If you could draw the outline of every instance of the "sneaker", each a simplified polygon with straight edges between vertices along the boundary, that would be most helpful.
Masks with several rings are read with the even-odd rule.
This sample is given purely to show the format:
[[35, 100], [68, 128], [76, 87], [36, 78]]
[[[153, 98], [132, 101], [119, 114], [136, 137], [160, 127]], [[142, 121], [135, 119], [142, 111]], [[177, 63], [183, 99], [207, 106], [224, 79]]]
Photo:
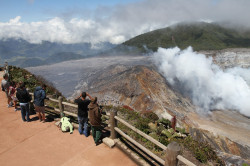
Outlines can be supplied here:
[[98, 143], [95, 142], [96, 147], [97, 146], [101, 144], [101, 142], [96, 142]]
[[17, 110], [18, 109], [14, 109], [15, 113]]
[[12, 106], [8, 104], [7, 107], [10, 108]]

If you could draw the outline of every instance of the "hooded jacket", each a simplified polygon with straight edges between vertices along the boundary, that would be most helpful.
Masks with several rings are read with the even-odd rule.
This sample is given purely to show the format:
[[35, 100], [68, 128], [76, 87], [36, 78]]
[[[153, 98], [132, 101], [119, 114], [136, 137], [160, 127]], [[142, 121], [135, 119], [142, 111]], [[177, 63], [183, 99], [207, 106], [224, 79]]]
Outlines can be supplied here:
[[89, 109], [89, 116], [90, 124], [93, 126], [101, 126], [101, 121], [102, 123], [101, 116], [102, 116], [98, 105], [97, 103], [95, 104], [94, 104], [91, 102], [88, 107]]
[[44, 100], [46, 97], [46, 93], [44, 89], [41, 89], [43, 88], [39, 86], [37, 87], [36, 88], [34, 92], [34, 104], [37, 106], [44, 106]]

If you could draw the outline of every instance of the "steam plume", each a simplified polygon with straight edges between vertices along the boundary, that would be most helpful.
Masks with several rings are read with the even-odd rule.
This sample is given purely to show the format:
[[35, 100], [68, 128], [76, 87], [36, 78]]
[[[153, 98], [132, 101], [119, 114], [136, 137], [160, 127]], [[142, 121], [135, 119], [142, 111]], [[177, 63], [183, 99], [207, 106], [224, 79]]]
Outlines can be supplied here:
[[190, 46], [185, 50], [181, 51], [178, 47], [169, 49], [159, 48], [157, 52], [153, 54], [154, 60], [158, 67], [160, 71], [165, 77], [170, 84], [174, 86], [177, 84], [183, 94], [187, 94], [192, 100], [194, 104], [200, 107], [207, 112], [214, 109], [230, 109], [237, 110], [241, 113], [249, 117], [250, 117], [250, 89], [247, 83], [244, 79], [244, 75], [241, 69], [231, 69], [226, 71], [222, 71], [218, 66], [212, 63], [212, 58], [207, 58], [205, 55], [194, 52]]

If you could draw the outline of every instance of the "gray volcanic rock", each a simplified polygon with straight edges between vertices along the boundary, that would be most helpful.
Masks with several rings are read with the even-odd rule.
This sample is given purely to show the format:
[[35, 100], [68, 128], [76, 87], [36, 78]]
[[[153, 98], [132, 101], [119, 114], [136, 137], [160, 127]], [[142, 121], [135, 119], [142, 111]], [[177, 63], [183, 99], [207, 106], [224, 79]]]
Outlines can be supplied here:
[[231, 49], [217, 50], [203, 51], [199, 51], [199, 53], [202, 53], [208, 56], [212, 56], [213, 58], [214, 63], [219, 65], [220, 67], [225, 69], [226, 68], [238, 67], [249, 68], [250, 66], [250, 49], [248, 48], [229, 48]]
[[[93, 95], [98, 97], [100, 103], [107, 105], [126, 105], [138, 111], [153, 111], [159, 115], [157, 116], [168, 118], [166, 119], [171, 119], [172, 115], [177, 115], [180, 119], [184, 118], [186, 113], [195, 110], [195, 107], [193, 107], [189, 99], [183, 97], [178, 93], [173, 90], [167, 83], [164, 77], [159, 74], [152, 66], [144, 66], [140, 65], [131, 67], [132, 66], [118, 65], [114, 65], [107, 68], [98, 71], [94, 73], [88, 77], [88, 82], [80, 89], [78, 93], [82, 91], [86, 91]], [[176, 110], [173, 112], [168, 109], [172, 107]], [[73, 94], [76, 96], [80, 94]]]
[[[214, 147], [227, 163], [240, 164], [238, 163], [249, 162], [250, 156], [250, 119], [237, 112], [225, 110], [216, 110], [207, 114], [201, 113], [192, 103], [190, 99], [181, 94], [181, 91], [170, 86], [166, 80], [156, 69], [149, 57], [142, 56], [134, 57], [122, 57], [90, 58], [81, 60], [64, 62], [62, 63], [34, 68], [28, 68], [28, 70], [35, 74], [44, 76], [48, 80], [53, 82], [58, 89], [67, 97], [76, 96], [82, 91], [87, 91], [93, 96], [97, 96], [100, 104], [125, 105], [130, 107], [137, 111], [154, 111], [158, 116], [171, 119], [174, 114], [177, 117], [178, 125], [185, 127], [193, 137], [200, 141], [207, 142]], [[207, 52], [207, 56], [212, 55], [215, 62], [224, 68], [228, 68], [234, 66], [240, 66], [249, 67], [250, 60], [247, 48], [246, 51], [239, 49], [236, 54], [227, 53], [218, 51], [212, 52]]]
[[89, 79], [92, 75], [98, 71], [106, 72], [104, 69], [115, 64], [128, 65], [132, 66], [139, 65], [146, 65], [151, 64], [148, 57], [139, 56], [135, 57], [127, 56], [129, 57], [123, 56], [119, 56], [115, 57], [105, 57], [87, 58], [85, 59], [68, 61], [51, 65], [40, 66], [36, 67], [31, 67], [25, 68], [35, 75], [40, 75], [54, 84], [57, 89], [66, 97], [71, 97], [73, 93], [83, 87], [87, 84], [89, 84]]

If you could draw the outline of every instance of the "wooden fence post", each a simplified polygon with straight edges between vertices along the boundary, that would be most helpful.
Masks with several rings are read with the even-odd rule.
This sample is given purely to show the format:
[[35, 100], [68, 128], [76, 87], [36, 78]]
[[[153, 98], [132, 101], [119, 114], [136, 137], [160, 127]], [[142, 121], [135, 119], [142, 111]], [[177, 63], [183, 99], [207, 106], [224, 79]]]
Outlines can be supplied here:
[[115, 116], [117, 116], [117, 111], [116, 110], [112, 110], [110, 113], [110, 128], [111, 134], [110, 138], [112, 139], [116, 139], [117, 137], [117, 133], [114, 128], [117, 127], [117, 119], [116, 121]]
[[181, 149], [179, 144], [176, 142], [171, 142], [170, 145], [169, 143], [165, 152], [166, 152], [165, 166], [177, 166], [178, 162], [177, 157], [180, 153], [180, 149]]
[[60, 115], [61, 119], [64, 115], [64, 107], [62, 103], [63, 98], [61, 97], [63, 96], [59, 96], [58, 101], [59, 99], [59, 103]]

